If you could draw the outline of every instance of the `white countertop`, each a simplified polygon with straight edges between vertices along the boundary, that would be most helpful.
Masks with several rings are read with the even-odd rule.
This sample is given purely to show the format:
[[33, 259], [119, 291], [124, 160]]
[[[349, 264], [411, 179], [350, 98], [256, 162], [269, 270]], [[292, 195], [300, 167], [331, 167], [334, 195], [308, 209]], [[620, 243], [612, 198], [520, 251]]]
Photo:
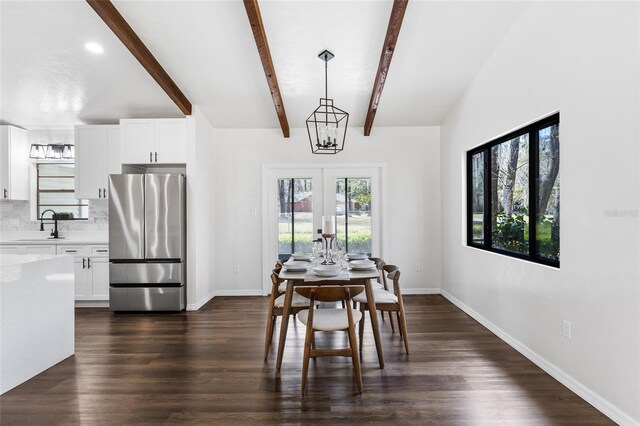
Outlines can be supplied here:
[[28, 263], [41, 261], [70, 255], [59, 255], [37, 254], [9, 254], [7, 255], [2, 255], [0, 258], [0, 267], [5, 268], [3, 267], [22, 265]]
[[23, 232], [13, 231], [5, 231], [0, 234], [0, 244], [9, 245], [100, 245], [104, 245], [108, 244], [108, 233], [103, 231], [99, 232], [60, 232], [60, 238], [56, 239], [50, 238], [50, 231], [28, 231]]

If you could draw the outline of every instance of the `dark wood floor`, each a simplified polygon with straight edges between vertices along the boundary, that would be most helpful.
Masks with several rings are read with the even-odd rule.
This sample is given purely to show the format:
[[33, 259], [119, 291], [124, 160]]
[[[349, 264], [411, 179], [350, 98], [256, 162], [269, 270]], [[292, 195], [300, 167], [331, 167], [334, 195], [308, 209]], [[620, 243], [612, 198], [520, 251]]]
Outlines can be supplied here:
[[[300, 376], [304, 327], [296, 321], [291, 322], [282, 373], [275, 372], [275, 344], [268, 362], [262, 360], [266, 297], [217, 297], [200, 311], [180, 314], [146, 315], [139, 314], [113, 315], [105, 309], [78, 309], [76, 319], [76, 355], [66, 360], [0, 397], [0, 423], [8, 425], [79, 424], [199, 423], [204, 424], [327, 423], [460, 424], [582, 424], [611, 424], [608, 419], [439, 295], [425, 296], [405, 296], [411, 351], [410, 356], [404, 353], [399, 335], [391, 333], [388, 320], [382, 323], [386, 369], [379, 369], [372, 334], [367, 326], [363, 354], [363, 395], [357, 395], [349, 359], [335, 358], [312, 361], [306, 397], [300, 397]], [[318, 346], [347, 343], [344, 335], [333, 334], [317, 339]]]

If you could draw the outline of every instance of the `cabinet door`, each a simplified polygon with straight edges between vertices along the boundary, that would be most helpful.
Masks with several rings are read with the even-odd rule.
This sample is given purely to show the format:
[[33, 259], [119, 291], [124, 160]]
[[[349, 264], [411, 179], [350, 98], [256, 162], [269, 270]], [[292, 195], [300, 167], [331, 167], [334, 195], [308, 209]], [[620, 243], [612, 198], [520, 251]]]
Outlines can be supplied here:
[[0, 199], [23, 200], [29, 200], [29, 149], [26, 130], [11, 126], [0, 126]]
[[150, 163], [154, 160], [153, 156], [155, 152], [155, 125], [154, 120], [122, 119], [120, 122], [120, 151], [121, 159], [123, 164], [146, 164]]
[[20, 254], [24, 252], [21, 250], [21, 246], [14, 246], [0, 245], [0, 254], [4, 255], [9, 254]]
[[186, 163], [186, 119], [159, 119], [154, 122], [156, 122], [156, 143], [157, 161], [154, 162], [166, 164], [177, 164]]
[[76, 126], [75, 131], [76, 163], [75, 188], [75, 197], [79, 199], [94, 199], [103, 198], [103, 189], [106, 188], [107, 164], [107, 130], [101, 126]]
[[90, 258], [90, 266], [92, 281], [92, 291], [91, 298], [94, 300], [108, 300], [109, 296], [109, 263], [107, 258], [102, 258], [99, 257], [95, 258]]
[[87, 262], [86, 258], [75, 258], [74, 263], [75, 294], [75, 300], [86, 300], [90, 299], [92, 291], [91, 284], [91, 279], [90, 270], [86, 268]]
[[27, 254], [48, 254], [55, 255], [56, 253], [56, 246], [54, 245], [26, 245], [28, 246], [24, 246], [24, 253]]

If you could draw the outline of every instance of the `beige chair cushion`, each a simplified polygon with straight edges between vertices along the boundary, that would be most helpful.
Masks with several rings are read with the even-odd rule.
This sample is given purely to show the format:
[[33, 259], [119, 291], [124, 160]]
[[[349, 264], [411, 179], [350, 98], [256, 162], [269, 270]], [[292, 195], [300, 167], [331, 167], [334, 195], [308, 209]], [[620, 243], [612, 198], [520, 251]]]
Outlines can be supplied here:
[[[299, 293], [294, 293], [291, 305], [293, 307], [308, 307], [311, 300], [298, 294]], [[285, 299], [285, 295], [284, 294], [275, 299], [275, 308], [283, 308]]]
[[280, 284], [278, 288], [278, 292], [280, 293], [284, 293], [286, 292], [287, 282], [286, 280]]
[[[313, 319], [313, 329], [321, 331], [332, 331], [348, 329], [348, 318], [346, 309], [315, 309]], [[298, 317], [299, 321], [306, 325], [308, 318], [309, 310], [299, 312]], [[354, 324], [358, 323], [362, 317], [362, 313], [357, 310], [352, 310]]]
[[[398, 302], [397, 296], [391, 292], [381, 289], [374, 288], [373, 292], [375, 303], [394, 304]], [[353, 297], [353, 300], [360, 303], [367, 303], [366, 293], [363, 292]]]

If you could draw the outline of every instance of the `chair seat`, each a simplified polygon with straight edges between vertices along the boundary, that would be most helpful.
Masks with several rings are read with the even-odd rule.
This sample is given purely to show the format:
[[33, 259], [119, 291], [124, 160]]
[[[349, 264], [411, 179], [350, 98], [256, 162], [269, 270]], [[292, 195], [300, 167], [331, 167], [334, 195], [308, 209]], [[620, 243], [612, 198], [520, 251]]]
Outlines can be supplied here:
[[[347, 310], [345, 309], [315, 309], [313, 317], [313, 329], [321, 331], [331, 331], [344, 330], [349, 328]], [[299, 321], [306, 325], [308, 318], [309, 310], [299, 312], [298, 317]], [[355, 310], [352, 311], [354, 324], [359, 322], [362, 317], [362, 312]]]
[[[388, 291], [381, 289], [375, 289], [374, 287], [373, 292], [374, 300], [376, 304], [380, 303], [381, 304], [393, 304], [398, 303], [398, 299], [396, 295]], [[363, 292], [353, 297], [353, 300], [359, 303], [367, 303], [367, 298], [365, 292]]]
[[286, 292], [287, 282], [286, 280], [279, 285], [278, 290], [279, 293], [284, 293]]
[[[295, 308], [302, 307], [308, 307], [311, 300], [294, 292], [292, 300], [291, 307]], [[274, 306], [277, 308], [283, 308], [285, 300], [285, 294], [284, 294], [275, 299]]]

